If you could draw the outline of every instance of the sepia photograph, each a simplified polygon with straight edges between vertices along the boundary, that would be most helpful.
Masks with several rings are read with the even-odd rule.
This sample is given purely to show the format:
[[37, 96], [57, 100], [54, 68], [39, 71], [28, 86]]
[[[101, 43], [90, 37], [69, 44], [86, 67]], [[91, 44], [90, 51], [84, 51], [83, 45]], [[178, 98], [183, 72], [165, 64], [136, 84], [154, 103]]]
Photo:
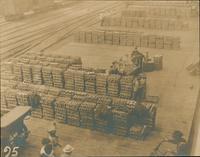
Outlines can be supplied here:
[[200, 77], [199, 0], [0, 0], [0, 75], [1, 157], [122, 157], [145, 156], [153, 157], [162, 156], [200, 156]]

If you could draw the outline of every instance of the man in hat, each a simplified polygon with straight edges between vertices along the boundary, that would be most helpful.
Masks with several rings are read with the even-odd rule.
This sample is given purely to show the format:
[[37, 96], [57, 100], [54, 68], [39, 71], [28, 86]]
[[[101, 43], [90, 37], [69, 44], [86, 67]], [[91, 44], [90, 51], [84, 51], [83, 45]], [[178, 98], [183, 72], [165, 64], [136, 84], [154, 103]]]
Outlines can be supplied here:
[[56, 122], [53, 122], [53, 125], [49, 128], [48, 132], [49, 136], [49, 139], [54, 147], [61, 146], [58, 141], [58, 136], [56, 134]]
[[143, 66], [144, 58], [145, 58], [143, 54], [139, 52], [137, 47], [136, 46], [131, 55], [131, 60], [133, 64], [133, 65], [138, 67], [140, 72], [144, 71], [143, 70]]
[[63, 152], [60, 157], [73, 157], [71, 155], [73, 150], [75, 149], [70, 145], [66, 145], [63, 149]]

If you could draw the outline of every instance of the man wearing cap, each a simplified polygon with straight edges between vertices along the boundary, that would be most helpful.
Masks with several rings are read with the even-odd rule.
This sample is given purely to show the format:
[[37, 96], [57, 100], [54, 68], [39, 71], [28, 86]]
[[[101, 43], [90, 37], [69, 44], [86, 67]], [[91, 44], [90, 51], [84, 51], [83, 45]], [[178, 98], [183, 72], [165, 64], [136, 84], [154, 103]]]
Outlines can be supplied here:
[[75, 149], [70, 145], [66, 145], [63, 149], [63, 152], [60, 157], [72, 157], [72, 155], [71, 155], [73, 150]]

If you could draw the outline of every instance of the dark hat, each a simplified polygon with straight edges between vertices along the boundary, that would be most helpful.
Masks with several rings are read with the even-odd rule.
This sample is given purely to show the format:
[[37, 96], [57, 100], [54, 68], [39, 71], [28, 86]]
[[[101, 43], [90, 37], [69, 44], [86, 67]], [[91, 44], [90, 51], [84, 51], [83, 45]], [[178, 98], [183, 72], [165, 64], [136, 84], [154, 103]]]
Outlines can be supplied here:
[[181, 131], [177, 130], [173, 132], [172, 137], [176, 139], [178, 139], [182, 138], [183, 134]]

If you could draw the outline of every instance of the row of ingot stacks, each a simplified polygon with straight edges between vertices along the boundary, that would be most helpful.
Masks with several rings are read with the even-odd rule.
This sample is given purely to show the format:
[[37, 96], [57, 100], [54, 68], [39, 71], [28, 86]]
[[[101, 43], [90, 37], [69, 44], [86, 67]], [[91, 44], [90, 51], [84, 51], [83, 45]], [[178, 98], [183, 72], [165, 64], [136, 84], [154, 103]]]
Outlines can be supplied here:
[[108, 89], [107, 87], [108, 92], [108, 96], [118, 97], [119, 96], [120, 80], [121, 77], [119, 75], [111, 74], [113, 75], [109, 75], [107, 80], [108, 84]]
[[70, 90], [74, 90], [74, 71], [72, 70], [68, 70], [64, 72], [64, 77], [65, 85], [65, 89]]
[[112, 122], [112, 117], [111, 106], [110, 108], [112, 101], [109, 97], [107, 97], [103, 96], [98, 99], [97, 104], [95, 111], [95, 126], [96, 130], [104, 132], [110, 131], [109, 128], [111, 128]]
[[154, 17], [159, 18], [177, 18], [175, 19], [182, 18], [186, 18], [190, 17], [190, 9], [185, 7], [184, 8], [180, 7], [151, 7], [147, 6], [149, 7], [138, 7], [140, 8], [135, 7], [131, 9], [125, 10], [122, 11], [122, 16], [140, 17]]
[[64, 82], [63, 84], [64, 80], [63, 75], [63, 70], [58, 68], [53, 68], [52, 70], [52, 74], [54, 87], [59, 88], [63, 88]]
[[113, 120], [114, 124], [113, 129], [115, 134], [123, 136], [127, 136], [130, 128], [131, 126], [131, 121], [130, 123], [131, 116], [133, 112], [136, 105], [136, 102], [134, 101], [130, 101], [122, 99], [116, 98], [117, 99], [113, 99], [112, 105], [113, 109], [112, 112], [113, 116]]
[[[121, 31], [113, 29], [114, 30], [106, 30], [106, 28], [100, 28], [103, 36], [105, 36], [101, 38], [105, 40], [104, 41], [97, 44], [109, 44], [113, 45], [130, 46], [144, 47], [149, 48], [164, 49], [173, 50], [180, 49], [181, 46], [180, 37], [169, 36], [157, 35], [146, 34], [142, 33], [138, 33], [130, 31]], [[87, 43], [87, 41], [85, 40], [78, 40], [81, 38], [76, 37], [76, 42]], [[79, 32], [77, 32], [75, 36], [82, 34], [83, 37], [83, 33], [84, 35], [86, 31], [82, 30]], [[92, 33], [92, 35], [96, 33], [96, 32], [100, 30], [93, 30]], [[91, 43], [95, 44], [97, 43], [93, 42]]]
[[133, 28], [138, 28], [151, 29], [168, 30], [172, 30], [170, 31], [177, 30], [188, 30], [189, 28], [189, 23], [183, 22], [182, 20], [168, 19], [151, 18], [135, 17], [118, 17], [106, 16], [102, 19], [101, 24], [101, 26], [112, 27], [123, 27], [128, 29]]

